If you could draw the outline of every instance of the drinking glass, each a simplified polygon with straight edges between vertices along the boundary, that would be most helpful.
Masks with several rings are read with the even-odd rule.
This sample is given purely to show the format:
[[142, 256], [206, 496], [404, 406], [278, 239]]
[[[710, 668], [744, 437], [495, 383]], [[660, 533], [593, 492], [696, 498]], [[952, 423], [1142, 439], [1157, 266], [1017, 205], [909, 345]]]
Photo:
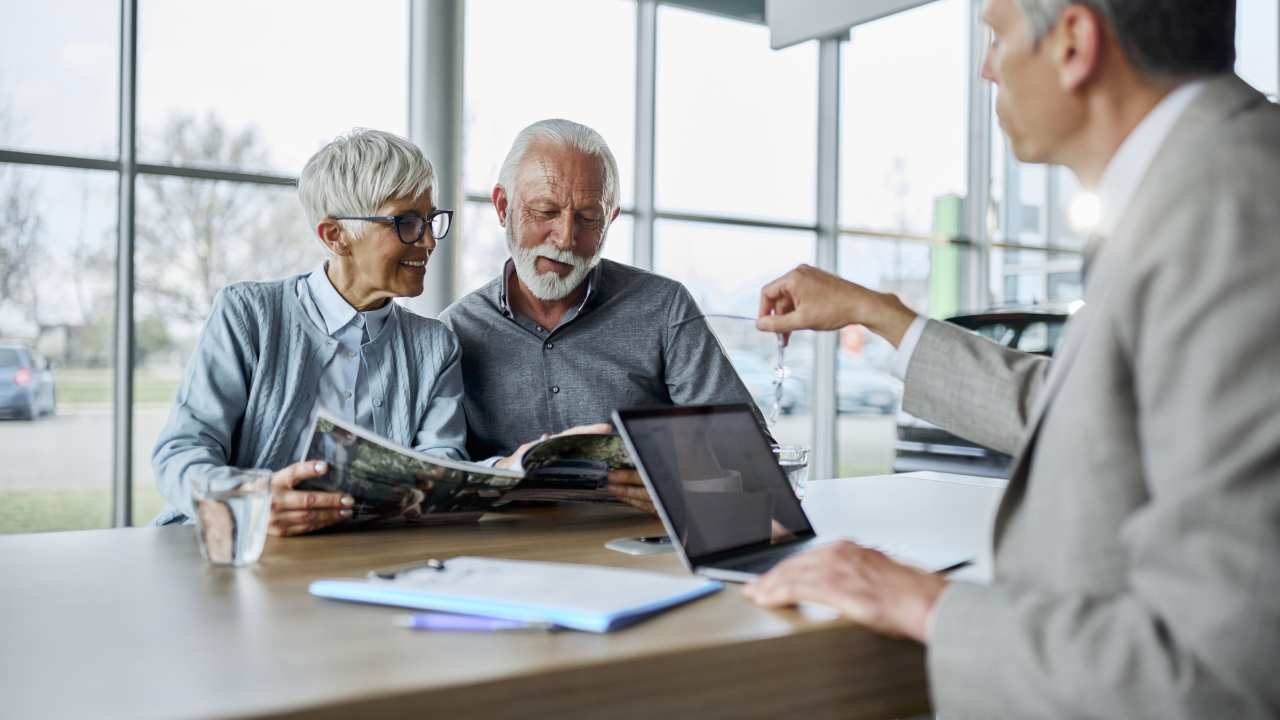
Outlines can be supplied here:
[[774, 446], [773, 451], [776, 459], [786, 475], [797, 497], [803, 500], [805, 493], [805, 485], [807, 479], [810, 449], [806, 446], [800, 445], [783, 444]]
[[210, 564], [244, 566], [256, 563], [261, 555], [266, 539], [271, 507], [270, 483], [272, 475], [270, 470], [221, 467], [202, 473], [195, 478], [192, 489], [196, 518], [196, 534], [202, 553]]

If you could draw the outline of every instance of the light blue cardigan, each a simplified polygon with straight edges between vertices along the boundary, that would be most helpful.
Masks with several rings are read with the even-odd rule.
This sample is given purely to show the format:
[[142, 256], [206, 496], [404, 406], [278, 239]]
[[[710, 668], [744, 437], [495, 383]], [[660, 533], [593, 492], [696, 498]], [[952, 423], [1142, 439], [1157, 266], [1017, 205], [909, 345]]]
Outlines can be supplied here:
[[[291, 456], [310, 419], [323, 370], [339, 349], [338, 344], [309, 318], [295, 290], [302, 275], [279, 281], [236, 283], [220, 291], [188, 365], [168, 420], [157, 441], [152, 457], [154, 476], [168, 507], [152, 524], [180, 523], [192, 515], [191, 477], [212, 465], [279, 469], [300, 459]], [[365, 354], [375, 433], [420, 451], [466, 460], [460, 347], [453, 333], [437, 320], [421, 317], [396, 306]]]

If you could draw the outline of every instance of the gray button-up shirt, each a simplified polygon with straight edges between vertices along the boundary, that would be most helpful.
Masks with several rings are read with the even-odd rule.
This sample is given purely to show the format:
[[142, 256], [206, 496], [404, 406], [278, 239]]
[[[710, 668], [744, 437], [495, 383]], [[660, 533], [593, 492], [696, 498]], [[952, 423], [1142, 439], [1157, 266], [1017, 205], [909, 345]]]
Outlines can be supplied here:
[[508, 303], [505, 278], [511, 273], [510, 260], [504, 274], [447, 308], [439, 318], [456, 333], [461, 345], [469, 453], [475, 459], [507, 454], [544, 432], [556, 432], [578, 425], [609, 421], [613, 410], [620, 407], [752, 402], [751, 396], [739, 378], [688, 291], [677, 281], [604, 259], [588, 277], [587, 297], [555, 328], [544, 328], [513, 311]]

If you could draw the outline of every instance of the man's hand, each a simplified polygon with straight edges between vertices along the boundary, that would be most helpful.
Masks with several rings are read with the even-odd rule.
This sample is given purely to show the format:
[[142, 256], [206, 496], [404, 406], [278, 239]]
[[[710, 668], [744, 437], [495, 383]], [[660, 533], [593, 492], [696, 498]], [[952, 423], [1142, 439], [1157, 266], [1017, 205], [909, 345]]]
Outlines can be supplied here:
[[851, 324], [861, 324], [890, 342], [894, 347], [898, 346], [916, 314], [904, 305], [895, 295], [876, 292], [807, 265], [802, 265], [762, 288], [756, 328], [762, 331], [780, 333], [789, 338], [791, 332], [802, 329], [823, 330], [836, 330]]
[[288, 466], [274, 473], [271, 480], [272, 501], [269, 534], [275, 536], [290, 536], [311, 532], [350, 518], [355, 500], [352, 496], [337, 492], [299, 491], [292, 489], [302, 480], [321, 476], [328, 472], [328, 463], [312, 461], [302, 461]]
[[834, 608], [847, 617], [880, 633], [911, 638], [923, 643], [926, 639], [928, 617], [948, 582], [937, 575], [894, 562], [878, 551], [863, 548], [849, 541], [841, 541], [789, 558], [746, 587], [743, 593], [755, 603], [767, 607], [785, 607], [801, 602], [813, 602]]
[[525, 453], [539, 442], [555, 437], [583, 434], [607, 434], [613, 432], [613, 427], [608, 423], [599, 423], [574, 427], [554, 435], [544, 433], [538, 438], [523, 444], [512, 454], [500, 460], [494, 465], [499, 468], [510, 469], [517, 468]]
[[656, 516], [657, 512], [648, 491], [636, 470], [618, 469], [609, 471], [607, 488], [609, 492], [630, 506]]

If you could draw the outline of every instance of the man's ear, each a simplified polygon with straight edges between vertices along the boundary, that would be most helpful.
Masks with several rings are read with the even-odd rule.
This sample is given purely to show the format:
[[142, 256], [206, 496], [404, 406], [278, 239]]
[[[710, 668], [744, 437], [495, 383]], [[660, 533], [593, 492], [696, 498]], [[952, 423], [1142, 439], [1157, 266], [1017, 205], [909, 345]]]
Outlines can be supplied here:
[[494, 186], [491, 195], [491, 201], [496, 211], [500, 226], [505, 227], [508, 219], [509, 199], [505, 188], [500, 184]]
[[351, 251], [349, 237], [344, 227], [336, 220], [327, 217], [318, 224], [316, 232], [325, 247], [336, 256], [348, 256]]
[[610, 217], [610, 224], [619, 216], [620, 212], [620, 207], [615, 207], [615, 208]]
[[1102, 17], [1091, 8], [1080, 4], [1072, 4], [1064, 10], [1054, 31], [1051, 49], [1053, 59], [1058, 69], [1059, 80], [1064, 90], [1077, 91], [1099, 74], [1105, 44], [1110, 39]]

